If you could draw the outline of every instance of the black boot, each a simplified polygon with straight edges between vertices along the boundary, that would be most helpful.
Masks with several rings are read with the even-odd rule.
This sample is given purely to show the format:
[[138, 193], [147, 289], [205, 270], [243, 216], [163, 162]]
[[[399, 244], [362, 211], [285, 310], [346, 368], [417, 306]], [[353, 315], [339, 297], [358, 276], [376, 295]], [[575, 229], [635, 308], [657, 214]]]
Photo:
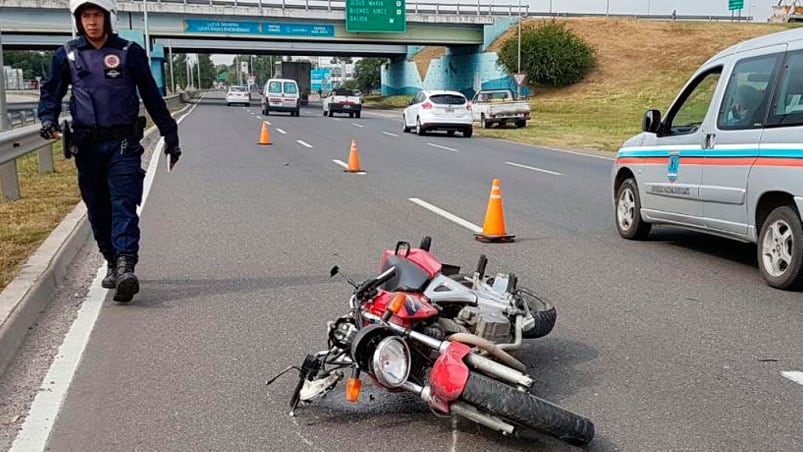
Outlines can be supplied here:
[[102, 279], [102, 287], [108, 289], [112, 289], [116, 288], [117, 276], [117, 265], [116, 261], [107, 261], [107, 272], [106, 276]]
[[138, 279], [134, 273], [135, 261], [131, 256], [119, 256], [117, 262], [117, 280], [116, 289], [113, 300], [119, 302], [130, 302], [135, 294], [139, 291], [139, 284]]

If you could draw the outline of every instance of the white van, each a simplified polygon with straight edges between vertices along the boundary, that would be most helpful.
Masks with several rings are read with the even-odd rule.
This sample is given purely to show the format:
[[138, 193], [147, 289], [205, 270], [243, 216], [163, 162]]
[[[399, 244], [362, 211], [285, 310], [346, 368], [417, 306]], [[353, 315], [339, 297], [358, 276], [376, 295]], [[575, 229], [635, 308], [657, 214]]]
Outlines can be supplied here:
[[262, 114], [268, 115], [272, 112], [289, 112], [291, 116], [300, 116], [300, 97], [298, 85], [295, 80], [285, 79], [269, 79], [264, 87], [263, 96], [263, 103]]
[[801, 213], [803, 209], [803, 29], [795, 29], [743, 42], [719, 53], [699, 68], [679, 94], [663, 118], [658, 110], [649, 110], [643, 119], [642, 133], [628, 140], [619, 151], [613, 168], [612, 181], [617, 229], [624, 239], [646, 238], [652, 224], [669, 224], [757, 244], [758, 267], [770, 286], [783, 289], [803, 289], [803, 232], [801, 228]]

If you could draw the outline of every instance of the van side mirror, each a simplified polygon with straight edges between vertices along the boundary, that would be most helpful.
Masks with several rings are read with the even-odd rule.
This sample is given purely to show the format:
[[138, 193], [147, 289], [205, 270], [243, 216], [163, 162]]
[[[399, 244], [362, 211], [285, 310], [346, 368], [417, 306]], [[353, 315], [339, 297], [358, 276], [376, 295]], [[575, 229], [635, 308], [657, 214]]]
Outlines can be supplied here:
[[661, 120], [661, 112], [658, 110], [648, 110], [645, 114], [643, 119], [642, 126], [642, 130], [645, 132], [654, 133], [658, 133], [660, 128]]

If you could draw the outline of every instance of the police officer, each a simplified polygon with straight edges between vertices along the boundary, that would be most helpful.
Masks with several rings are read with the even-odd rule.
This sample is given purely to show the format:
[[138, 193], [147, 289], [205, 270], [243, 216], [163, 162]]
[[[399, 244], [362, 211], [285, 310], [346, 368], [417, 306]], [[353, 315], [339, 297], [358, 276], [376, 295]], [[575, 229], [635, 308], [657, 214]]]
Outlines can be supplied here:
[[70, 111], [73, 129], [65, 156], [74, 155], [81, 195], [86, 205], [95, 240], [108, 265], [107, 273], [102, 283], [104, 288], [115, 289], [114, 301], [129, 302], [139, 290], [139, 282], [134, 272], [138, 259], [140, 233], [137, 207], [142, 201], [144, 172], [141, 166], [141, 156], [144, 150], [139, 141], [143, 136], [144, 118], [140, 117], [138, 91], [147, 110], [165, 140], [165, 153], [169, 155], [171, 169], [181, 155], [176, 123], [171, 116], [151, 74], [146, 53], [139, 45], [121, 38], [112, 31], [116, 18], [116, 0], [70, 0], [70, 10], [79, 36], [55, 52], [48, 80], [42, 85], [38, 115], [41, 122], [41, 135], [47, 139], [60, 138], [62, 131], [58, 124], [62, 100], [71, 84]]

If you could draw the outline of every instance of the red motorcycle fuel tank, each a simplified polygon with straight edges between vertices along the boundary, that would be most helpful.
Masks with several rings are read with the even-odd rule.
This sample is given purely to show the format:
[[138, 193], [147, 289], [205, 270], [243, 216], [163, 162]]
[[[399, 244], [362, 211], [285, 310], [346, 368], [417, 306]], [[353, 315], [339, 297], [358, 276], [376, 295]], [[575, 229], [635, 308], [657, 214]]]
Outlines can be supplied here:
[[[398, 324], [406, 328], [410, 328], [414, 324], [438, 315], [438, 311], [431, 305], [423, 295], [408, 293], [405, 301], [402, 307], [397, 314], [391, 317], [391, 322]], [[388, 305], [392, 300], [396, 292], [381, 291], [374, 299], [369, 308], [370, 312], [378, 316], [382, 316], [387, 309]]]

